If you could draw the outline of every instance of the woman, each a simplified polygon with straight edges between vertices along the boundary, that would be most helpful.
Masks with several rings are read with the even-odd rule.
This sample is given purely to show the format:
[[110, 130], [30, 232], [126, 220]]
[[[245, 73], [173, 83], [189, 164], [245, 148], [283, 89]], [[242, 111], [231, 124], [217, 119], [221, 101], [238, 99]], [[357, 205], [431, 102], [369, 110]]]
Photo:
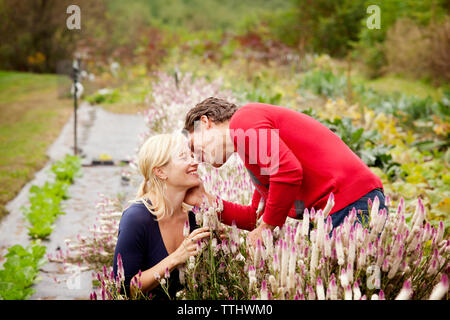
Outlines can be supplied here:
[[[119, 226], [118, 240], [116, 245], [114, 257], [114, 273], [117, 277], [117, 257], [119, 253], [123, 262], [125, 281], [126, 294], [133, 294], [134, 290], [129, 283], [141, 283], [143, 292], [150, 293], [157, 298], [167, 298], [161, 287], [157, 278], [163, 278], [167, 269], [170, 273], [169, 284], [169, 293], [172, 298], [181, 287], [177, 267], [185, 263], [188, 258], [197, 254], [197, 242], [211, 234], [207, 228], [196, 228], [195, 217], [183, 201], [187, 190], [200, 185], [201, 181], [197, 173], [198, 163], [193, 159], [185, 137], [180, 134], [162, 134], [151, 137], [143, 144], [138, 155], [138, 164], [140, 172], [144, 178], [133, 204], [124, 211]], [[189, 221], [189, 231], [183, 228]], [[183, 231], [189, 233], [185, 238]]]

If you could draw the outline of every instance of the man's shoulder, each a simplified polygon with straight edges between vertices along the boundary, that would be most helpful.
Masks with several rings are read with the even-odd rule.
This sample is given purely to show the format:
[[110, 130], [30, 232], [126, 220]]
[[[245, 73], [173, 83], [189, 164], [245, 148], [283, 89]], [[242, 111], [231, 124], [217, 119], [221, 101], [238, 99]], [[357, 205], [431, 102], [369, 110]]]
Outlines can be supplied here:
[[[230, 129], [234, 129], [245, 128], [259, 119], [265, 116], [265, 112], [266, 112], [270, 109], [271, 105], [260, 103], [253, 102], [245, 105], [239, 108], [235, 113], [230, 120], [229, 127]], [[249, 126], [252, 127], [252, 125]]]

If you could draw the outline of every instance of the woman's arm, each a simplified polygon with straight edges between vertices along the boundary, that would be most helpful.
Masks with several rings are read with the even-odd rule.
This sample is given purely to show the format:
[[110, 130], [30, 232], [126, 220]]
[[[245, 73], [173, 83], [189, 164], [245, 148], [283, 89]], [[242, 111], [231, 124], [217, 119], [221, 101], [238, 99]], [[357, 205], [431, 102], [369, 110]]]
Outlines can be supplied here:
[[[197, 242], [206, 237], [210, 236], [209, 228], [205, 227], [196, 229], [190, 234], [188, 236], [174, 252], [162, 260], [157, 264], [141, 273], [140, 277], [137, 273], [130, 282], [141, 283], [141, 289], [144, 293], [150, 291], [158, 286], [159, 282], [157, 278], [163, 278], [167, 269], [170, 272], [178, 266], [186, 262], [190, 256], [194, 256], [198, 254], [197, 247]], [[136, 288], [130, 285], [130, 291], [131, 295], [134, 295]]]

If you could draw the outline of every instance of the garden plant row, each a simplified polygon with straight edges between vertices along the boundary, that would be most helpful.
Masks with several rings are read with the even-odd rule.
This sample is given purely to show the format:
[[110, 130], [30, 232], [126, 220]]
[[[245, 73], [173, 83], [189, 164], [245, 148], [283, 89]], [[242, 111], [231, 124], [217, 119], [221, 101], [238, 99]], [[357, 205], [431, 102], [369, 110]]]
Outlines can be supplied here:
[[67, 191], [68, 187], [80, 173], [81, 163], [79, 158], [75, 156], [67, 155], [64, 159], [55, 162], [51, 167], [51, 171], [55, 178], [51, 181], [46, 181], [44, 185], [40, 187], [35, 185], [30, 188], [30, 192], [29, 199], [30, 205], [22, 208], [25, 217], [29, 223], [28, 230], [28, 234], [32, 240], [28, 246], [24, 247], [18, 244], [11, 246], [5, 256], [6, 260], [0, 270], [0, 299], [9, 300], [24, 300], [29, 298], [34, 292], [32, 285], [38, 281], [39, 269], [48, 261], [44, 257], [47, 248], [41, 244], [43, 240], [47, 239], [50, 235], [54, 227], [53, 223], [59, 215], [65, 214], [61, 204], [62, 200], [68, 199]]

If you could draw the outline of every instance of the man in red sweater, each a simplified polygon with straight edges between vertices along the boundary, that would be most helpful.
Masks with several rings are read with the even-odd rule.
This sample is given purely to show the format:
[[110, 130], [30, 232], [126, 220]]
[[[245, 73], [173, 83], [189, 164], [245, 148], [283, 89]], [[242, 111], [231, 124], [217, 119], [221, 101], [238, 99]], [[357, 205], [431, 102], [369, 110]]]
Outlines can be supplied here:
[[[380, 203], [380, 209], [384, 207], [384, 199], [382, 182], [354, 152], [335, 134], [325, 126], [308, 115], [287, 108], [261, 103], [250, 103], [238, 109], [235, 105], [224, 100], [211, 97], [198, 104], [187, 113], [184, 129], [188, 132], [192, 150], [204, 160], [216, 167], [223, 165], [233, 152], [237, 152], [247, 168], [255, 187], [251, 205], [245, 206], [223, 201], [223, 210], [220, 216], [221, 221], [230, 226], [234, 220], [239, 228], [253, 230], [248, 236], [253, 244], [260, 237], [263, 229], [281, 227], [288, 216], [295, 218], [301, 218], [305, 208], [324, 209], [331, 192], [334, 194], [335, 204], [330, 213], [334, 227], [340, 224], [354, 206], [358, 211], [358, 220], [363, 216], [368, 217], [368, 200], [378, 196]], [[214, 196], [207, 194], [201, 186], [189, 193], [185, 200], [189, 203], [198, 205], [203, 194], [211, 201], [216, 201]], [[255, 229], [259, 211], [263, 214], [261, 224]]]

